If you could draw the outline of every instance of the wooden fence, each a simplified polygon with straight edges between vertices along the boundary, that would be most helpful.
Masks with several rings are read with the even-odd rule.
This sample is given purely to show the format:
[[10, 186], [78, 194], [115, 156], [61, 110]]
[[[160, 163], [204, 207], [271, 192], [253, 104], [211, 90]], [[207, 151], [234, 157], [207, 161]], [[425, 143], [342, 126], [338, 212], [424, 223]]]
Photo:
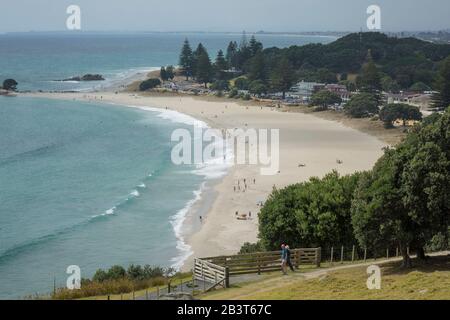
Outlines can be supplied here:
[[195, 259], [194, 262], [193, 276], [194, 286], [195, 284], [195, 280], [199, 280], [205, 283], [207, 282], [213, 284], [205, 290], [203, 291], [208, 291], [214, 288], [219, 285], [225, 288], [229, 288], [229, 271], [228, 267], [221, 266], [203, 259]]
[[[217, 267], [227, 268], [226, 269], [229, 276], [255, 273], [260, 274], [264, 272], [268, 272], [280, 270], [281, 256], [281, 251], [273, 251], [269, 252], [263, 252], [225, 256], [209, 257], [196, 260], [209, 263], [208, 267], [212, 269], [208, 273], [214, 277], [214, 272], [218, 270], [224, 270]], [[300, 249], [291, 249], [291, 261], [294, 267], [297, 268], [301, 265], [315, 265], [320, 268], [321, 254], [321, 248], [300, 248]], [[198, 266], [194, 269], [194, 273], [201, 268], [200, 262], [197, 262]]]

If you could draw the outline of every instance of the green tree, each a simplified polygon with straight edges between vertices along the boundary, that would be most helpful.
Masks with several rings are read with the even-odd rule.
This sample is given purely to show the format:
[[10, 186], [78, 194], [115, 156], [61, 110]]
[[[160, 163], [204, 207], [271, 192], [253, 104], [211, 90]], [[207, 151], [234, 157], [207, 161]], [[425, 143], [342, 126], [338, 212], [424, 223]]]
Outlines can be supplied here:
[[175, 69], [172, 65], [168, 65], [166, 69], [167, 77], [169, 80], [173, 80], [175, 76]]
[[142, 91], [146, 91], [150, 89], [152, 89], [160, 85], [161, 85], [161, 81], [159, 79], [155, 78], [151, 78], [151, 79], [146, 80], [140, 83], [139, 90]]
[[409, 90], [415, 92], [420, 92], [429, 91], [432, 89], [429, 86], [422, 82], [415, 82], [409, 89]]
[[356, 118], [361, 118], [368, 117], [379, 112], [376, 98], [372, 94], [366, 93], [361, 93], [352, 96], [349, 102], [345, 105], [344, 109], [345, 113], [351, 117]]
[[354, 240], [351, 224], [351, 217], [350, 213], [352, 196], [357, 184], [360, 174], [340, 177], [337, 172], [332, 172], [321, 179], [317, 178], [312, 178], [307, 182], [289, 186], [281, 190], [274, 189], [266, 202], [259, 215], [259, 235], [262, 246], [269, 250], [278, 248], [281, 243], [288, 243], [293, 247], [329, 246], [341, 244], [346, 245], [352, 244]]
[[282, 98], [285, 99], [285, 95], [287, 91], [291, 88], [294, 83], [296, 78], [295, 73], [293, 67], [288, 58], [284, 56], [280, 60], [275, 69], [272, 73], [271, 78], [271, 83], [273, 90], [277, 90], [282, 92]]
[[139, 265], [133, 265], [133, 264], [129, 266], [126, 273], [128, 278], [132, 280], [141, 280], [145, 279], [145, 273], [143, 268]]
[[189, 78], [193, 73], [194, 72], [193, 65], [193, 59], [194, 59], [192, 50], [189, 43], [188, 39], [185, 39], [180, 55], [179, 60], [179, 64], [181, 68], [184, 75], [186, 76], [186, 80], [189, 80]]
[[95, 273], [92, 279], [93, 281], [98, 282], [103, 282], [109, 279], [108, 276], [107, 272], [101, 269], [98, 269]]
[[162, 81], [167, 81], [168, 79], [168, 75], [166, 71], [165, 67], [161, 67], [160, 72], [160, 77]]
[[450, 56], [443, 61], [438, 73], [435, 83], [435, 87], [438, 93], [434, 95], [432, 101], [432, 105], [434, 110], [439, 111], [445, 110], [450, 104]]
[[385, 76], [381, 78], [381, 85], [383, 91], [388, 92], [396, 93], [400, 91], [400, 87], [396, 81], [394, 80], [389, 76]]
[[249, 92], [253, 94], [258, 95], [266, 94], [267, 92], [267, 87], [264, 83], [263, 81], [259, 80], [254, 80], [256, 81], [252, 81], [249, 85]]
[[16, 91], [18, 83], [13, 79], [5, 79], [3, 83], [3, 89], [10, 91]]
[[231, 41], [228, 46], [227, 48], [226, 59], [228, 65], [233, 68], [237, 68], [238, 67], [237, 62], [238, 46], [236, 42]]
[[205, 49], [204, 51], [200, 51], [196, 63], [196, 78], [198, 82], [203, 83], [204, 83], [205, 88], [207, 88], [207, 84], [212, 81], [213, 70], [210, 59], [208, 54]]
[[214, 68], [216, 72], [216, 78], [220, 80], [224, 80], [225, 79], [224, 70], [225, 72], [228, 68], [227, 62], [225, 58], [222, 50], [219, 50], [214, 64]]
[[229, 84], [227, 80], [218, 80], [214, 82], [213, 82], [210, 87], [211, 90], [224, 91], [230, 90], [229, 89]]
[[254, 35], [252, 35], [252, 36], [249, 43], [249, 47], [251, 54], [252, 57], [263, 50], [263, 46], [261, 42], [257, 41]]
[[238, 77], [234, 82], [234, 86], [239, 90], [248, 90], [250, 82], [247, 78], [243, 77]]
[[394, 121], [399, 120], [403, 120], [403, 126], [406, 126], [406, 121], [411, 120], [415, 120], [419, 121], [422, 120], [422, 115], [418, 107], [413, 106], [406, 104], [389, 104], [380, 110], [379, 116], [380, 114], [380, 120], [384, 122], [386, 127], [392, 127]]
[[370, 50], [367, 58], [368, 62], [363, 66], [362, 71], [358, 85], [361, 92], [372, 94], [375, 98], [378, 105], [381, 99], [381, 89], [382, 91], [381, 79], [379, 71], [372, 58]]
[[339, 95], [335, 93], [328, 90], [320, 90], [312, 95], [310, 103], [311, 106], [314, 106], [319, 107], [318, 110], [325, 110], [331, 105], [332, 105], [343, 102]]
[[248, 77], [250, 81], [259, 80], [265, 83], [267, 79], [266, 73], [267, 74], [266, 66], [263, 53], [259, 51], [255, 55], [249, 62], [249, 70]]
[[124, 268], [123, 267], [118, 265], [111, 266], [107, 273], [107, 278], [110, 280], [115, 280], [123, 278], [126, 276], [126, 272]]
[[406, 248], [416, 249], [419, 257], [424, 257], [423, 248], [426, 243], [432, 239], [434, 235], [447, 232], [449, 224], [450, 201], [448, 195], [450, 191], [450, 109], [435, 122], [425, 126], [420, 126], [414, 131], [395, 149], [387, 149], [384, 155], [377, 163], [372, 171], [362, 178], [356, 190], [352, 204], [352, 222], [356, 237], [362, 246], [383, 247], [395, 244], [400, 248], [403, 258], [403, 266], [408, 267], [412, 264]]

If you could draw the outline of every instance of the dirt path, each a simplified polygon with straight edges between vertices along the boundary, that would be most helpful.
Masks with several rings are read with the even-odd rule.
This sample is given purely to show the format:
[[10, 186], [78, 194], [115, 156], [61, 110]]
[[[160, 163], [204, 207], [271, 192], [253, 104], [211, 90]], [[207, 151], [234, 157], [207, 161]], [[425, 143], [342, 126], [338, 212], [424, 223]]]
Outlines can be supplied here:
[[[291, 272], [286, 276], [281, 275], [277, 276], [266, 276], [266, 279], [261, 278], [265, 276], [251, 275], [245, 277], [232, 279], [232, 283], [238, 285], [241, 283], [249, 283], [240, 289], [245, 291], [239, 294], [233, 295], [233, 300], [245, 299], [247, 296], [276, 290], [277, 288], [282, 289], [291, 284], [293, 279], [301, 279], [308, 280], [323, 277], [332, 272], [346, 269], [355, 268], [373, 265], [380, 265], [403, 260], [400, 258], [395, 257], [395, 258], [353, 264], [341, 265], [333, 267], [315, 270], [302, 273], [303, 272]], [[445, 251], [428, 254], [428, 256], [442, 256], [449, 255], [450, 251]], [[214, 294], [210, 297], [214, 299]]]

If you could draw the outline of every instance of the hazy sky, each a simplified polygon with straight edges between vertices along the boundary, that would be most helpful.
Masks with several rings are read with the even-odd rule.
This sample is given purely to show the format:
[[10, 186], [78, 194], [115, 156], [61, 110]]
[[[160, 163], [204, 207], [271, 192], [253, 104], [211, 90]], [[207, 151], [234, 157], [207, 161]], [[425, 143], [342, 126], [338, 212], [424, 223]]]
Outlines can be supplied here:
[[355, 31], [361, 28], [366, 29], [367, 7], [372, 4], [380, 5], [382, 14], [382, 31], [437, 30], [450, 28], [450, 0], [119, 0], [0, 0], [0, 32], [19, 31], [59, 31], [66, 30], [66, 8], [72, 4], [80, 5], [82, 16], [82, 30], [91, 31], [238, 31], [246, 30], [251, 31], [263, 30], [268, 31]]

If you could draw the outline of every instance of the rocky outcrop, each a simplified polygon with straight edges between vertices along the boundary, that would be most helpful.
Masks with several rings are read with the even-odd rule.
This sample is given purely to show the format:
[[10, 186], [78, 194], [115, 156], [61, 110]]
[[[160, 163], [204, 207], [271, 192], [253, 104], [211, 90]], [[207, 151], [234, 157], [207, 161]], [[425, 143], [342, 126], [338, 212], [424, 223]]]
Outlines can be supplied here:
[[70, 78], [62, 80], [63, 81], [101, 81], [105, 80], [103, 76], [99, 74], [88, 74], [81, 76], [77, 76]]

